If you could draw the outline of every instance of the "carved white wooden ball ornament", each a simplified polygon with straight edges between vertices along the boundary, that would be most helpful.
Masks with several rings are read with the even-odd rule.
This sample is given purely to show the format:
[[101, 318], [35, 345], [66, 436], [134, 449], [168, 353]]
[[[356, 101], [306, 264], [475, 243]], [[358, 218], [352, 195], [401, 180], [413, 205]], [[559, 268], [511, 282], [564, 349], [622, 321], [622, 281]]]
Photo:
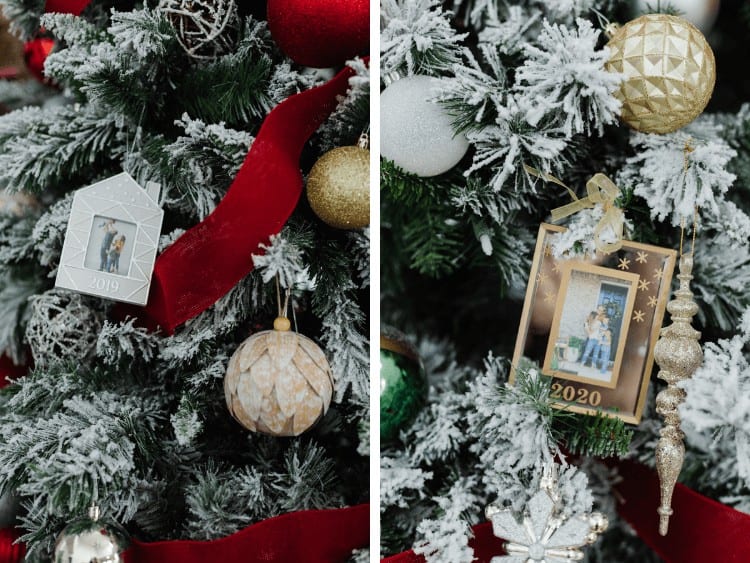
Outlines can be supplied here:
[[256, 333], [242, 343], [230, 360], [224, 383], [226, 402], [233, 417], [248, 430], [274, 436], [298, 436], [316, 424], [328, 412], [334, 389], [334, 380], [332, 371], [323, 351], [309, 338], [288, 330], [288, 323], [280, 323], [278, 318], [274, 330]]

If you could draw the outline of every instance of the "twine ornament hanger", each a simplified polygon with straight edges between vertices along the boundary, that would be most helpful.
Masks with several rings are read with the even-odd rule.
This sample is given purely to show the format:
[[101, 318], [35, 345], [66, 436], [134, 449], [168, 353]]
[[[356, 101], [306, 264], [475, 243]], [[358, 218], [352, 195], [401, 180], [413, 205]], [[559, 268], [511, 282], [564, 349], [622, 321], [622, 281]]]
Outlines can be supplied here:
[[[287, 316], [291, 294], [291, 288], [285, 288], [284, 295], [283, 306], [282, 303], [280, 276], [277, 272], [275, 280], [277, 299], [277, 317], [274, 321], [274, 330], [283, 331], [289, 331], [291, 327], [291, 324]], [[292, 315], [294, 323], [294, 332], [298, 332], [296, 314], [294, 309], [292, 306]]]
[[[594, 230], [594, 242], [597, 250], [607, 254], [615, 252], [623, 246], [624, 212], [614, 203], [621, 194], [620, 190], [609, 177], [599, 171], [586, 182], [587, 196], [580, 199], [573, 190], [556, 177], [524, 164], [524, 170], [531, 175], [556, 184], [566, 189], [572, 198], [572, 202], [551, 210], [552, 222], [557, 222], [584, 209], [594, 208], [598, 203], [603, 205], [604, 213]], [[602, 237], [607, 232], [614, 234], [614, 241], [610, 242]]]

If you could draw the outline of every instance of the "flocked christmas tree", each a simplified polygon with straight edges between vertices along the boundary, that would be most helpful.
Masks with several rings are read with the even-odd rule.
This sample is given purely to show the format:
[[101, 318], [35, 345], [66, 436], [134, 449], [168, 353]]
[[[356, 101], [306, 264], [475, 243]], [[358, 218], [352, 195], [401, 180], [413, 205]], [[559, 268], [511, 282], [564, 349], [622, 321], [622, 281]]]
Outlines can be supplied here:
[[[382, 320], [411, 336], [424, 363], [429, 385], [424, 408], [412, 400], [410, 413], [380, 412], [383, 417], [398, 415], [399, 430], [382, 450], [382, 545], [386, 555], [413, 547], [431, 562], [471, 562], [474, 555], [468, 544], [471, 526], [486, 520], [483, 509], [491, 503], [522, 513], [540, 489], [540, 481], [553, 460], [560, 464], [559, 501], [565, 516], [589, 514], [593, 504], [609, 518], [609, 530], [586, 551], [586, 561], [639, 562], [660, 560], [617, 513], [617, 473], [601, 459], [631, 457], [654, 468], [654, 451], [662, 421], [654, 409], [655, 392], [664, 388], [654, 369], [643, 418], [638, 426], [551, 408], [551, 378], [541, 375], [541, 366], [518, 365], [513, 386], [508, 381], [539, 223], [549, 222], [551, 210], [571, 201], [563, 188], [541, 180], [526, 166], [562, 179], [583, 197], [583, 186], [597, 172], [608, 174], [622, 191], [616, 204], [625, 211], [625, 239], [677, 250], [683, 221], [690, 228], [696, 206], [700, 209], [692, 287], [701, 310], [693, 324], [701, 332], [706, 362], [684, 386], [688, 397], [680, 410], [687, 451], [681, 482], [706, 495], [747, 512], [750, 495], [747, 452], [748, 320], [750, 301], [750, 224], [748, 144], [750, 93], [737, 70], [748, 47], [736, 39], [747, 33], [747, 14], [734, 2], [724, 2], [714, 26], [709, 2], [677, 2], [675, 6], [605, 1], [539, 2], [497, 2], [493, 0], [382, 0], [383, 143], [382, 180]], [[687, 126], [665, 134], [638, 133], [619, 121], [622, 105], [616, 94], [623, 76], [608, 70], [607, 22], [624, 23], [646, 12], [678, 13], [688, 4], [707, 15], [700, 24], [714, 50], [719, 73], [712, 99], [705, 112]], [[600, 203], [562, 222], [570, 229], [549, 249], [557, 260], [594, 252], [594, 230], [606, 209]], [[389, 97], [395, 72], [412, 88], [414, 76], [431, 76], [418, 101], [441, 109], [444, 119], [406, 121], [397, 96]], [[454, 156], [464, 136], [469, 148], [460, 160]], [[383, 374], [389, 408], [397, 399]], [[656, 523], [657, 498], [646, 521]], [[381, 342], [383, 366], [392, 349]], [[398, 123], [404, 132], [387, 136]]]
[[[142, 540], [220, 538], [261, 520], [286, 512], [358, 504], [367, 500], [369, 389], [367, 326], [369, 229], [341, 230], [328, 227], [311, 210], [304, 195], [288, 223], [253, 256], [255, 270], [210, 308], [169, 335], [139, 327], [137, 319], [117, 317], [113, 301], [53, 288], [74, 191], [125, 170], [144, 188], [149, 181], [161, 184], [160, 204], [166, 213], [158, 250], [162, 251], [213, 211], [231, 184], [266, 116], [285, 98], [323, 83], [333, 75], [296, 65], [281, 52], [268, 31], [264, 7], [236, 8], [233, 2], [179, 3], [91, 3], [80, 16], [41, 13], [44, 2], [9, 1], [1, 3], [17, 35], [35, 37], [41, 27], [58, 42], [45, 64], [48, 87], [35, 82], [0, 81], [0, 105], [11, 111], [0, 117], [0, 263], [0, 351], [19, 365], [34, 363], [30, 373], [3, 389], [0, 401], [0, 494], [21, 501], [4, 525], [17, 518], [32, 561], [48, 559], [55, 537], [67, 522], [84, 515], [92, 502]], [[335, 387], [329, 412], [313, 429], [295, 438], [276, 438], [246, 431], [232, 418], [225, 402], [223, 381], [230, 356], [251, 333], [272, 328], [277, 312], [276, 283], [289, 294], [290, 325], [319, 343], [331, 366]], [[369, 75], [364, 61], [356, 59], [346, 95], [303, 151], [302, 168], [306, 172], [323, 153], [337, 146], [354, 145], [369, 124]], [[190, 22], [190, 9], [213, 21], [202, 27]]]

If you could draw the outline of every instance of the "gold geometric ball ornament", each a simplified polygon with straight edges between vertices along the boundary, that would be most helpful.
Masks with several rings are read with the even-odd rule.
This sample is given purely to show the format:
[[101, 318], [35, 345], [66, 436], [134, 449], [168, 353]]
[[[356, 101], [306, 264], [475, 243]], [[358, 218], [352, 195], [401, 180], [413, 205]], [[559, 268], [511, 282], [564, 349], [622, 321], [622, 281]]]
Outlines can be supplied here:
[[360, 146], [346, 146], [336, 148], [324, 154], [314, 165], [308, 177], [307, 188], [307, 196], [313, 210], [320, 219], [334, 228], [347, 229], [358, 229], [366, 227], [370, 221], [370, 209], [369, 205], [370, 193], [370, 151]]
[[693, 121], [706, 107], [713, 91], [716, 75], [716, 67], [714, 55], [703, 34], [689, 22], [679, 17], [662, 14], [646, 14], [616, 29], [607, 45], [611, 55], [605, 69], [625, 75], [620, 88], [614, 95], [622, 102], [621, 119], [634, 129], [642, 132], [663, 134], [674, 131]]
[[290, 330], [289, 319], [280, 316], [274, 323], [274, 330], [259, 332], [244, 341], [230, 359], [224, 382], [225, 398], [230, 412], [234, 418], [248, 430], [278, 437], [287, 436], [298, 436], [316, 424], [326, 413], [330, 405], [334, 389], [333, 373], [323, 351], [310, 339]]

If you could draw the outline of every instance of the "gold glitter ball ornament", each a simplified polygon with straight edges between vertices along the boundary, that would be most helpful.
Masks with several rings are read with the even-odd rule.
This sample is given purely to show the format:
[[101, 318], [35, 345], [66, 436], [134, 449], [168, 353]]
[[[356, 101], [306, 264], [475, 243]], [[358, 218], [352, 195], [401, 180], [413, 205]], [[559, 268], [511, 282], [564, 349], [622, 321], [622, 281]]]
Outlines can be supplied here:
[[366, 227], [370, 221], [370, 151], [360, 146], [346, 146], [333, 149], [322, 156], [313, 167], [308, 177], [307, 188], [307, 197], [313, 210], [321, 220], [333, 227], [343, 229], [358, 229]]
[[323, 351], [309, 338], [289, 330], [290, 324], [286, 318], [280, 317], [274, 324], [274, 330], [259, 332], [244, 341], [230, 359], [224, 382], [225, 398], [232, 416], [248, 430], [278, 437], [287, 436], [298, 436], [316, 424], [328, 412], [334, 389], [334, 380], [332, 371]]
[[634, 129], [642, 132], [663, 134], [677, 130], [694, 120], [706, 107], [713, 91], [716, 77], [716, 67], [714, 55], [703, 34], [689, 22], [679, 17], [663, 14], [646, 14], [614, 30], [608, 45], [611, 57], [605, 66], [608, 71], [624, 74], [623, 81], [615, 96], [622, 101], [621, 119]]

